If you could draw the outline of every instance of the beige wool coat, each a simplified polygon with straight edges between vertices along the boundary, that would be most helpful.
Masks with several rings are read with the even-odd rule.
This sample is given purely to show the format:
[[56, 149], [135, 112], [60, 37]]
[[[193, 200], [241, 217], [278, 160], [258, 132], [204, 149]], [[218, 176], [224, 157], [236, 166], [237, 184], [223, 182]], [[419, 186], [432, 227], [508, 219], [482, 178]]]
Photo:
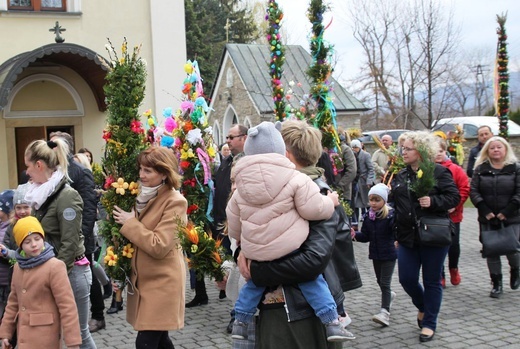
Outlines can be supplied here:
[[12, 282], [12, 288], [0, 329], [0, 338], [11, 339], [16, 328], [18, 336], [17, 349], [50, 348], [61, 348], [62, 339], [61, 330], [63, 326], [63, 337], [67, 346], [78, 346], [82, 343], [77, 309], [72, 289], [69, 281], [65, 264], [56, 258], [51, 258], [46, 262], [32, 269], [21, 269], [18, 264], [15, 265]]
[[120, 231], [125, 237], [131, 241], [135, 250], [132, 259], [131, 285], [127, 285], [127, 321], [138, 331], [150, 330], [157, 331], [176, 330], [184, 327], [185, 296], [186, 270], [183, 254], [179, 244], [178, 235], [177, 217], [186, 222], [187, 201], [178, 191], [170, 189], [163, 185], [159, 190], [157, 196], [149, 201], [138, 217], [127, 220]]

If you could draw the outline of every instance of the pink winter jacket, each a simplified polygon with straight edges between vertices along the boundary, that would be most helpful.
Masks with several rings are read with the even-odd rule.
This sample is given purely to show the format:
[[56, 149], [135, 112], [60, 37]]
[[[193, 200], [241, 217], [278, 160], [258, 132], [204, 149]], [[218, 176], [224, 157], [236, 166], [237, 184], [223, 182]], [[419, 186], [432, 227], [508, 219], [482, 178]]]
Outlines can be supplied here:
[[298, 249], [308, 236], [309, 230], [308, 220], [318, 220], [329, 219], [334, 211], [334, 205], [331, 199], [321, 194], [317, 185], [306, 175], [296, 170], [294, 165], [284, 155], [270, 153], [246, 156], [236, 163], [231, 175], [236, 184], [236, 189], [228, 203], [226, 210], [228, 222], [228, 232], [229, 236], [241, 242], [241, 248], [245, 256], [249, 259], [260, 261], [270, 261], [284, 256]]

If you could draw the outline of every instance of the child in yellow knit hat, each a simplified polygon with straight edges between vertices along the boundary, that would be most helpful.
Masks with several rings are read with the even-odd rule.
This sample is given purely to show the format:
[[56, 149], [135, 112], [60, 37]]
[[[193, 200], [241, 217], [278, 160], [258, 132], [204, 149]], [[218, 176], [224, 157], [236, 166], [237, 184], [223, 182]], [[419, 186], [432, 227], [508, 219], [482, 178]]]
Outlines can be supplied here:
[[4, 316], [0, 328], [0, 336], [4, 348], [12, 348], [13, 333], [17, 330], [18, 342], [29, 348], [61, 348], [61, 328], [63, 327], [64, 341], [69, 349], [79, 349], [81, 339], [78, 314], [72, 290], [65, 265], [62, 261], [54, 257], [53, 247], [44, 240], [45, 233], [39, 221], [35, 217], [29, 216], [19, 219], [13, 229], [13, 236], [19, 248], [16, 252], [17, 263], [14, 267], [12, 286]]

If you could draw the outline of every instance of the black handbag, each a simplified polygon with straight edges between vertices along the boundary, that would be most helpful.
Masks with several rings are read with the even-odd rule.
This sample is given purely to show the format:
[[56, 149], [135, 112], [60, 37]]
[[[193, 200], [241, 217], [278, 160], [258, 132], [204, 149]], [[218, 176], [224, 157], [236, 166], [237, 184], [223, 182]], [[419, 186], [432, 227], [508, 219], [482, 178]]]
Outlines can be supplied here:
[[445, 247], [451, 245], [452, 239], [453, 223], [449, 217], [427, 216], [423, 216], [418, 221], [418, 232], [421, 245], [436, 247]]
[[410, 190], [407, 186], [408, 197], [412, 206], [411, 212], [413, 218], [416, 222], [416, 227], [421, 245], [433, 247], [446, 247], [451, 245], [452, 238], [452, 234], [454, 230], [454, 225], [449, 217], [429, 216], [423, 216], [418, 219], [417, 218], [415, 210], [410, 194]]
[[520, 242], [516, 230], [512, 225], [506, 226], [501, 222], [500, 226], [494, 227], [489, 224], [481, 224], [480, 238], [483, 247], [481, 252], [483, 258], [500, 256], [513, 254], [520, 251]]

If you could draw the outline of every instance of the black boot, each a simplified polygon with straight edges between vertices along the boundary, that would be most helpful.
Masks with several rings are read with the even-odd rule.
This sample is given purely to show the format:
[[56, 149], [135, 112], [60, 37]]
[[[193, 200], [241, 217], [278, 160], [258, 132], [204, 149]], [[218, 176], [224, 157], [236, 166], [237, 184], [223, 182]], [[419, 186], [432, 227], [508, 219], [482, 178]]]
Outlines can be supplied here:
[[189, 302], [185, 304], [185, 308], [189, 308], [197, 306], [204, 305], [208, 304], [208, 297], [206, 291], [204, 279], [199, 280], [199, 276], [197, 274], [197, 277], [195, 285], [195, 297]]
[[123, 300], [119, 301], [121, 302], [116, 301], [115, 294], [114, 294], [112, 298], [111, 306], [110, 307], [107, 311], [106, 313], [109, 314], [114, 314], [119, 312], [117, 311], [123, 310]]
[[517, 268], [511, 268], [510, 272], [511, 274], [510, 285], [511, 289], [515, 290], [519, 288], [520, 286], [520, 270], [517, 266]]
[[491, 289], [490, 296], [492, 298], [500, 298], [502, 295], [503, 291], [502, 278], [502, 274], [491, 274], [491, 278], [493, 286], [492, 291]]

